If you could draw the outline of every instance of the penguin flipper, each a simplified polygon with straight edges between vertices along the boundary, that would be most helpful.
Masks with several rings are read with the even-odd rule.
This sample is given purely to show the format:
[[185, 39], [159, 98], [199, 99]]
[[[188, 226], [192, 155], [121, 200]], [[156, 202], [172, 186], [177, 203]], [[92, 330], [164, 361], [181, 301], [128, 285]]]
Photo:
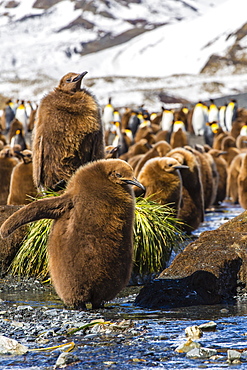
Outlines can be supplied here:
[[42, 199], [33, 202], [23, 207], [9, 217], [2, 225], [0, 229], [0, 233], [3, 239], [7, 237], [18, 228], [28, 223], [42, 219], [57, 219], [61, 217], [65, 212], [73, 208], [73, 204], [71, 199], [68, 195], [64, 194], [64, 195]]

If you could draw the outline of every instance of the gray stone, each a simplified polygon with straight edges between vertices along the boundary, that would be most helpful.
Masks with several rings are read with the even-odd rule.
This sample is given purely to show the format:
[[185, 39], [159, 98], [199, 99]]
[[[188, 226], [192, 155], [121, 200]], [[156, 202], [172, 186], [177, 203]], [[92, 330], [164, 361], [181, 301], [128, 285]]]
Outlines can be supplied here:
[[191, 358], [209, 358], [217, 354], [217, 350], [209, 348], [201, 347], [199, 348], [195, 348], [190, 351], [186, 354], [186, 357]]
[[204, 324], [199, 325], [199, 328], [203, 331], [215, 331], [217, 326], [217, 324], [213, 321], [209, 321], [211, 322], [202, 323]]
[[241, 352], [240, 352], [236, 350], [228, 350], [227, 352], [227, 356], [229, 361], [238, 360], [240, 360], [241, 356]]
[[70, 353], [66, 352], [62, 352], [59, 356], [56, 362], [55, 367], [55, 368], [64, 367], [64, 366], [72, 363], [78, 361], [78, 357]]
[[241, 355], [242, 358], [247, 359], [247, 350], [246, 350], [242, 352]]

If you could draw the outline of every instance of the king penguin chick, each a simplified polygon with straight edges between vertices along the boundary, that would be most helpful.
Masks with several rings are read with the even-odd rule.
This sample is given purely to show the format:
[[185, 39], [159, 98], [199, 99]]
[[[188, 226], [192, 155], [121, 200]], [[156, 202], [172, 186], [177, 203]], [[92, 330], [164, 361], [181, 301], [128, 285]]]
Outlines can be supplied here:
[[194, 230], [198, 228], [200, 224], [204, 219], [204, 199], [203, 188], [200, 169], [197, 159], [193, 153], [183, 148], [175, 148], [170, 151], [166, 156], [177, 159], [180, 164], [190, 167], [181, 171], [182, 182], [183, 184], [183, 200], [178, 216], [184, 223], [183, 229], [189, 234]]
[[214, 203], [214, 205], [218, 205], [222, 202], [223, 202], [226, 197], [227, 177], [227, 163], [223, 157], [222, 156], [223, 152], [219, 150], [215, 149], [210, 149], [208, 153], [212, 156], [216, 165], [217, 170], [219, 178], [217, 188], [216, 197]]
[[11, 176], [13, 169], [18, 163], [19, 162], [17, 158], [15, 157], [11, 148], [3, 148], [0, 153], [0, 205], [6, 205], [9, 192]]
[[236, 139], [230, 135], [223, 139], [221, 145], [221, 150], [226, 153], [222, 155], [224, 156], [223, 157], [226, 161], [229, 167], [234, 157], [240, 153], [240, 151], [237, 147], [236, 149]]
[[163, 205], [168, 205], [173, 209], [176, 217], [180, 208], [182, 197], [182, 181], [179, 170], [187, 169], [190, 167], [183, 165], [181, 165], [176, 159], [167, 157], [157, 157], [148, 160], [144, 165], [141, 170], [138, 176], [138, 179], [146, 189], [145, 193], [145, 197], [157, 202]]
[[242, 152], [235, 156], [232, 161], [228, 168], [227, 183], [227, 197], [231, 199], [232, 203], [236, 204], [240, 203], [239, 202], [238, 179], [244, 158], [246, 153]]
[[37, 188], [51, 188], [62, 180], [66, 182], [76, 170], [80, 166], [88, 162], [104, 158], [104, 143], [100, 109], [93, 95], [85, 89], [81, 89], [81, 82], [87, 71], [80, 74], [72, 73], [66, 74], [60, 81], [59, 86], [42, 99], [37, 112], [37, 119], [34, 130], [33, 145], [33, 172], [34, 182]]
[[135, 201], [134, 194], [131, 184], [143, 187], [133, 176], [133, 170], [128, 163], [119, 159], [103, 159], [92, 162], [80, 167], [68, 182], [65, 192], [61, 196], [43, 198], [23, 207], [7, 219], [3, 224], [0, 231], [3, 238], [7, 237], [20, 226], [30, 222], [44, 218], [54, 219], [48, 242], [48, 257], [51, 280], [59, 297], [63, 300], [65, 304], [77, 308], [84, 308], [87, 302], [92, 303], [92, 308], [98, 308], [106, 301], [113, 299], [121, 289], [128, 284], [132, 270], [133, 248], [133, 229]]
[[10, 189], [7, 201], [7, 205], [18, 205], [27, 204], [31, 202], [33, 197], [37, 197], [37, 190], [33, 182], [32, 157], [32, 152], [29, 150], [25, 150], [18, 153], [22, 161], [15, 166], [12, 172], [10, 184]]
[[171, 147], [169, 143], [163, 140], [154, 144], [152, 148], [150, 148], [148, 152], [141, 157], [136, 166], [134, 170], [135, 176], [137, 177], [142, 168], [147, 161], [152, 158], [158, 157], [162, 157], [166, 155], [171, 149]]
[[210, 207], [214, 202], [216, 197], [218, 181], [218, 175], [216, 166], [213, 160], [212, 156], [204, 151], [202, 146], [198, 146], [194, 149], [188, 146], [184, 147], [190, 151], [196, 156], [198, 163], [200, 167], [201, 178], [204, 196], [204, 210]]
[[243, 157], [242, 161], [238, 178], [238, 193], [239, 203], [242, 208], [247, 209], [247, 153], [244, 153], [244, 157]]

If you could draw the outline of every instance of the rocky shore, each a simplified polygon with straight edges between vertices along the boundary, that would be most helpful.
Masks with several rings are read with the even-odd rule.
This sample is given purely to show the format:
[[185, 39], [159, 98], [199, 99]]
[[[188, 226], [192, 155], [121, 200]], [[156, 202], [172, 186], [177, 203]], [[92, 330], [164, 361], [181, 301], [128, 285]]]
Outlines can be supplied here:
[[[140, 310], [134, 307], [134, 301], [139, 289], [130, 287], [103, 309], [95, 310], [88, 309], [84, 311], [72, 310], [65, 307], [55, 294], [51, 285], [42, 283], [36, 279], [19, 279], [8, 276], [0, 282], [0, 354], [0, 369], [33, 369], [31, 370], [66, 368], [71, 370], [82, 369], [152, 369], [162, 367], [171, 370], [176, 362], [177, 368], [194, 367], [197, 362], [200, 366], [220, 369], [230, 364], [238, 365], [241, 370], [247, 363], [246, 338], [247, 334], [244, 330], [246, 321], [244, 317], [233, 318], [230, 308], [216, 307], [218, 320], [202, 320], [188, 312], [190, 320], [179, 320], [179, 314], [186, 315], [186, 311], [181, 310], [173, 313], [178, 317], [173, 321], [169, 316], [172, 312]], [[196, 307], [197, 315], [200, 311], [200, 307]], [[40, 300], [34, 301], [35, 297]]]

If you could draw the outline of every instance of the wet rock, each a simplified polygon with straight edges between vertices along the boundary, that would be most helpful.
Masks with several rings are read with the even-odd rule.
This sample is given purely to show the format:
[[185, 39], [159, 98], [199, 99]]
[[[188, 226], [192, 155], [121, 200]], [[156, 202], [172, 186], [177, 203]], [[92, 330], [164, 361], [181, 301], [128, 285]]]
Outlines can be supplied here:
[[195, 305], [216, 304], [221, 302], [221, 297], [217, 294], [216, 283], [217, 278], [212, 274], [206, 271], [197, 271], [185, 278], [169, 279], [156, 279], [143, 287], [140, 292], [135, 301], [135, 305], [155, 309], [163, 308], [182, 307]]
[[246, 350], [242, 352], [241, 357], [245, 359], [247, 359], [247, 350]]
[[176, 352], [181, 353], [187, 353], [194, 349], [199, 349], [201, 347], [200, 343], [192, 341], [193, 340], [189, 338], [187, 342], [182, 344], [175, 349]]
[[5, 336], [0, 335], [0, 354], [9, 355], [20, 355], [25, 354], [28, 350], [29, 349], [25, 346], [19, 343], [15, 340], [7, 337]]
[[142, 307], [153, 308], [160, 308], [179, 307], [193, 305], [214, 304], [232, 301], [238, 295], [246, 293], [247, 279], [247, 211], [245, 212], [224, 224], [216, 230], [203, 232], [198, 239], [189, 244], [181, 253], [176, 256], [171, 265], [162, 272], [159, 277], [148, 284], [142, 289], [136, 299], [135, 304]]
[[241, 356], [241, 352], [240, 352], [236, 350], [228, 350], [227, 353], [227, 357], [229, 362], [231, 362], [235, 360], [240, 360]]
[[56, 362], [55, 367], [56, 368], [64, 367], [64, 366], [78, 361], [79, 360], [78, 357], [73, 354], [64, 352], [60, 354]]
[[217, 353], [218, 352], [214, 349], [202, 347], [198, 348], [195, 348], [190, 351], [186, 354], [186, 357], [191, 358], [202, 359], [209, 358], [216, 355]]
[[201, 338], [203, 334], [202, 330], [197, 326], [195, 325], [188, 327], [185, 329], [185, 333], [187, 337], [193, 339], [191, 340], [195, 340]]
[[[22, 226], [24, 227], [19, 228], [16, 232], [12, 234], [6, 239], [2, 239], [0, 235], [0, 275], [4, 274], [7, 270], [13, 258], [18, 250], [23, 239], [26, 233], [26, 230], [27, 226]], [[0, 225], [9, 217], [15, 212], [22, 207], [20, 206], [11, 205], [7, 205], [5, 206], [0, 206]]]
[[199, 325], [199, 328], [203, 331], [215, 331], [217, 326], [217, 324], [213, 321], [209, 321], [211, 322], [202, 323], [204, 324]]

